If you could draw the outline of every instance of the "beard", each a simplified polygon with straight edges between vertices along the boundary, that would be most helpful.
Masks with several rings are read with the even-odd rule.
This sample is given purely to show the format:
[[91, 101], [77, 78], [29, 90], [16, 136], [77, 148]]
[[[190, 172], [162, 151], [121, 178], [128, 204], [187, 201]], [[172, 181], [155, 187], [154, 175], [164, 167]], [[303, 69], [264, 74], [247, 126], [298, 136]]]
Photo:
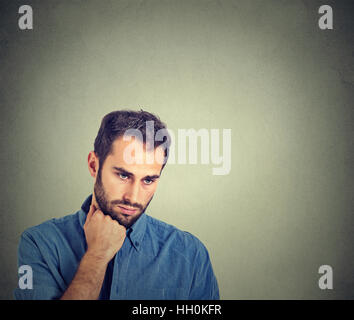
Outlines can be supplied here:
[[[123, 200], [118, 199], [111, 201], [109, 201], [102, 182], [101, 175], [101, 169], [99, 167], [96, 181], [94, 187], [94, 192], [96, 200], [100, 210], [106, 215], [109, 215], [112, 219], [117, 221], [120, 224], [127, 228], [131, 227], [139, 218], [143, 214], [150, 203], [153, 197], [149, 201], [145, 207], [138, 203], [132, 203], [128, 200]], [[132, 216], [125, 215], [122, 213], [117, 212], [113, 209], [119, 204], [126, 205], [130, 207], [137, 208], [140, 212]]]

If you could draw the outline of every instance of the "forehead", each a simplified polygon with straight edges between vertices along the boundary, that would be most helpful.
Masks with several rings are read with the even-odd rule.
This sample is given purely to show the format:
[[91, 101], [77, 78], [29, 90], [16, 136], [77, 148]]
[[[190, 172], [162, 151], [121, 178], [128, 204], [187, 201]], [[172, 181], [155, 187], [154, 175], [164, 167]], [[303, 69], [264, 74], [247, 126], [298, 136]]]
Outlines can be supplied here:
[[164, 158], [165, 154], [163, 148], [159, 147], [153, 150], [147, 149], [145, 144], [139, 140], [133, 137], [130, 141], [123, 140], [123, 137], [119, 137], [114, 141], [112, 145], [111, 152], [106, 158], [105, 163], [111, 167], [120, 167], [136, 175], [151, 175], [160, 174], [162, 166], [162, 162]]

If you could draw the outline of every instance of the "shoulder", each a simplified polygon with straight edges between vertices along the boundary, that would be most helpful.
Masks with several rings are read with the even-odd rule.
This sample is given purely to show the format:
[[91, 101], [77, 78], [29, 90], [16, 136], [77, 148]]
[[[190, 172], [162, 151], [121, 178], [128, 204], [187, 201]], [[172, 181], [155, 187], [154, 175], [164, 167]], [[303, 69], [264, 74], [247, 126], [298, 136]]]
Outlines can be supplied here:
[[181, 254], [190, 262], [195, 259], [198, 254], [202, 253], [207, 254], [207, 250], [203, 243], [194, 235], [189, 232], [181, 230], [176, 227], [172, 225], [147, 215], [147, 226], [148, 232], [155, 241], [157, 246], [157, 250], [167, 246], [171, 250], [175, 253]]
[[79, 211], [73, 214], [70, 214], [60, 218], [53, 218], [43, 222], [42, 223], [28, 228], [23, 232], [21, 236], [21, 240], [29, 240], [36, 243], [52, 243], [59, 239], [67, 236], [78, 230], [80, 227], [80, 221], [79, 216], [80, 212]]

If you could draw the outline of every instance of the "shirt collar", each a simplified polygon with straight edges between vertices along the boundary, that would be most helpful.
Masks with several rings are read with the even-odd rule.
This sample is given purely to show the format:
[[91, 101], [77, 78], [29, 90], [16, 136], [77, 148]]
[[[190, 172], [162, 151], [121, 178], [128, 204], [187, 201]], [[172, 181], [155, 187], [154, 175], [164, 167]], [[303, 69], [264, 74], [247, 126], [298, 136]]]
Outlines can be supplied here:
[[[138, 251], [140, 251], [142, 245], [142, 241], [145, 233], [146, 228], [147, 218], [145, 213], [143, 213], [139, 218], [131, 227], [127, 229], [127, 236], [131, 242], [134, 248]], [[90, 207], [92, 200], [92, 195], [91, 193], [82, 204], [79, 216], [81, 227], [83, 227], [86, 220], [86, 216], [90, 208]]]
[[135, 223], [127, 230], [127, 234], [132, 244], [137, 251], [140, 251], [142, 244], [143, 238], [146, 230], [147, 218], [145, 213], [143, 213]]

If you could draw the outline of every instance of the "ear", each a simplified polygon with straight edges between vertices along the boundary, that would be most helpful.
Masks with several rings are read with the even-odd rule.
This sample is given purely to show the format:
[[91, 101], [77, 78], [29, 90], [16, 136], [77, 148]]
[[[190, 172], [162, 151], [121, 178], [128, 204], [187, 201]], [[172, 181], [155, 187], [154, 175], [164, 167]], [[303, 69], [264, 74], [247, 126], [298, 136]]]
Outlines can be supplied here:
[[99, 166], [99, 160], [94, 151], [91, 151], [88, 155], [88, 168], [90, 173], [92, 177], [96, 178], [98, 172]]

